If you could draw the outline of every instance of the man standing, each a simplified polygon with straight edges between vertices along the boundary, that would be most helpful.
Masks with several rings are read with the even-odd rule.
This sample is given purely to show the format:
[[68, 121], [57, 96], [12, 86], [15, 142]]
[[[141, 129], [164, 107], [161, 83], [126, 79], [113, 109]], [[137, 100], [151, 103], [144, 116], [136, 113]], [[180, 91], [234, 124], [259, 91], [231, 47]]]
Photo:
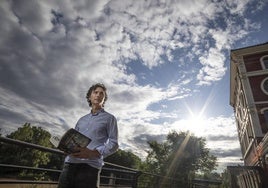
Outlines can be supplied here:
[[99, 186], [100, 173], [102, 165], [104, 164], [103, 159], [109, 155], [113, 154], [118, 148], [118, 133], [117, 120], [113, 115], [109, 113], [104, 110], [104, 104], [107, 99], [106, 87], [102, 84], [98, 83], [91, 86], [88, 91], [86, 97], [88, 102], [91, 109], [90, 113], [80, 118], [74, 128], [91, 139], [91, 141], [87, 147], [83, 148], [79, 147], [78, 152], [68, 155], [65, 159], [65, 163], [61, 174], [59, 180], [58, 188], [98, 188]]

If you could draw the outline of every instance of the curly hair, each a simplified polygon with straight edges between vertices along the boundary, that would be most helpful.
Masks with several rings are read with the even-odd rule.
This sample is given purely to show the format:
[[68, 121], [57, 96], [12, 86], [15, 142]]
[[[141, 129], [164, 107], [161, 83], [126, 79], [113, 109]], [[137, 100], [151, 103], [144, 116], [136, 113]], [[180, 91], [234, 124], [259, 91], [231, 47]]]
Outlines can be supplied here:
[[89, 88], [89, 89], [86, 95], [87, 102], [89, 103], [89, 106], [92, 106], [92, 104], [90, 100], [90, 97], [93, 91], [97, 89], [99, 87], [103, 89], [104, 91], [104, 98], [103, 107], [106, 100], [107, 102], [108, 96], [106, 90], [107, 90], [104, 84], [100, 83], [98, 83], [93, 85]]

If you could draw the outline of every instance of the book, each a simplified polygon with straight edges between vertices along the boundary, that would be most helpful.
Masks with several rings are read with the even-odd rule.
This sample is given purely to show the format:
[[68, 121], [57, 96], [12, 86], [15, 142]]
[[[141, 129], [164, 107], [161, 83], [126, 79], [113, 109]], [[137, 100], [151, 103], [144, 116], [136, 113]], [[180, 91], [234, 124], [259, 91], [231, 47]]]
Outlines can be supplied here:
[[57, 135], [51, 136], [50, 141], [55, 147], [62, 151], [69, 154], [73, 153], [78, 152], [77, 147], [86, 147], [91, 141], [92, 140], [78, 131], [72, 128], [71, 128], [61, 137]]

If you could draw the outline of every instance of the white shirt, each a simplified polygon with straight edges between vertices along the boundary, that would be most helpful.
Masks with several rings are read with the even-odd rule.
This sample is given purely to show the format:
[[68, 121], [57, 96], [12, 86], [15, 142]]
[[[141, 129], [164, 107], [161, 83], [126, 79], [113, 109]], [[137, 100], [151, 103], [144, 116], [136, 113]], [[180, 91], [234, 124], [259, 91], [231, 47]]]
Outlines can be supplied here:
[[88, 149], [93, 150], [98, 150], [102, 157], [95, 159], [75, 158], [69, 155], [65, 158], [65, 162], [70, 163], [86, 163], [93, 167], [100, 169], [104, 165], [103, 159], [109, 155], [113, 154], [118, 148], [118, 132], [117, 121], [115, 117], [111, 114], [107, 112], [103, 109], [94, 114], [90, 113], [80, 118], [76, 124], [75, 129], [91, 139], [91, 141], [87, 147]]

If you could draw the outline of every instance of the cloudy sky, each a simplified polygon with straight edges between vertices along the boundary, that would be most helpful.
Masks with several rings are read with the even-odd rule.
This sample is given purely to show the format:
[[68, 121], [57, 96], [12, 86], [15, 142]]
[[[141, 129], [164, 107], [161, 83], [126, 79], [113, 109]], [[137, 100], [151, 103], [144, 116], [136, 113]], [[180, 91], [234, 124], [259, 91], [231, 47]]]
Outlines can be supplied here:
[[232, 109], [229, 103], [229, 77], [230, 50], [263, 43], [268, 41], [268, 25], [267, 20], [268, 0], [148, 0], [144, 1], [134, 0], [90, 0], [62, 1], [22, 0], [18, 1], [4, 0], [0, 4], [0, 117], [1, 133], [5, 135], [15, 130], [26, 122], [30, 122], [34, 126], [40, 126], [52, 133], [59, 134], [74, 126], [79, 117], [89, 112], [85, 97], [88, 87], [97, 82], [104, 83], [108, 89], [108, 99], [105, 108], [118, 118], [120, 149], [129, 150], [142, 157], [146, 157], [147, 141], [152, 140], [162, 141], [170, 130], [183, 131], [188, 130], [196, 136], [205, 138], [212, 154], [218, 157], [219, 170], [228, 165], [236, 165], [240, 162], [241, 154]]

